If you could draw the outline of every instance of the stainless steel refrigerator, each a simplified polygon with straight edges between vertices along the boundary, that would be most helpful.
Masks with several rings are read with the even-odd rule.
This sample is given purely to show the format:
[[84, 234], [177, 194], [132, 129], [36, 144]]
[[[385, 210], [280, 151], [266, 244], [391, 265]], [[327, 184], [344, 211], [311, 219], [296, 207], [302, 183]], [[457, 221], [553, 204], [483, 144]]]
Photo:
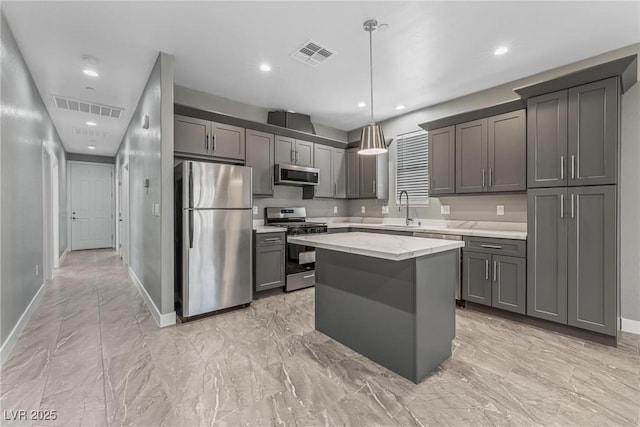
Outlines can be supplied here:
[[252, 186], [251, 167], [189, 161], [185, 161], [175, 166], [176, 240], [176, 269], [175, 292], [176, 310], [183, 319], [249, 303], [252, 299]]

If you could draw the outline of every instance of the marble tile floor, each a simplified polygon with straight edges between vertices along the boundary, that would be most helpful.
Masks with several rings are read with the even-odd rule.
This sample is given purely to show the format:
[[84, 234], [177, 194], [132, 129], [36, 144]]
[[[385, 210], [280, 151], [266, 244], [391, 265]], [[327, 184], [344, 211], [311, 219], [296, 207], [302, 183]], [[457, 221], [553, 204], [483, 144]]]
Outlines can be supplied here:
[[640, 336], [623, 334], [619, 348], [607, 347], [465, 309], [457, 309], [457, 331], [452, 358], [418, 386], [407, 381], [314, 330], [314, 289], [255, 300], [249, 308], [159, 330], [116, 254], [110, 250], [71, 252], [53, 280], [48, 282], [45, 295], [0, 374], [0, 394], [3, 416], [10, 410], [56, 410], [57, 419], [37, 421], [0, 421], [1, 426], [241, 426], [320, 426], [429, 426], [505, 425], [518, 426], [637, 426], [640, 422]]

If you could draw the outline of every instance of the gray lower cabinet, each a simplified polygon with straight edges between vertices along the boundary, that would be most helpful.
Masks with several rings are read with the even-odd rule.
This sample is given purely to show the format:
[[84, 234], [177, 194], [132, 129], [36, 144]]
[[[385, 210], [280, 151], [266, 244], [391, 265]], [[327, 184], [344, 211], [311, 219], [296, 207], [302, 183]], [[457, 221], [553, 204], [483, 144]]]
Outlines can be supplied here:
[[463, 299], [476, 303], [522, 314], [526, 313], [526, 241], [517, 240], [473, 237], [465, 237], [465, 247], [463, 251]]
[[346, 194], [347, 198], [358, 198], [360, 194], [360, 176], [359, 167], [360, 163], [358, 151], [358, 148], [355, 148], [346, 150]]
[[456, 193], [472, 193], [485, 191], [485, 187], [487, 182], [486, 170], [487, 158], [488, 136], [487, 131], [487, 118], [457, 125], [455, 130], [456, 142]]
[[315, 168], [319, 169], [319, 184], [314, 188], [315, 192], [315, 197], [334, 197], [334, 191], [333, 156], [333, 147], [318, 144], [315, 144], [314, 153]]
[[346, 155], [346, 150], [338, 148], [333, 148], [332, 155], [333, 186], [333, 197], [343, 199], [347, 197], [346, 191], [347, 187], [347, 178]]
[[177, 115], [174, 115], [174, 151], [187, 156], [192, 155], [203, 157], [212, 157], [224, 159], [243, 161], [245, 160], [245, 129], [240, 127], [207, 121], [200, 119]]
[[428, 131], [429, 157], [429, 195], [455, 194], [455, 166], [456, 162], [455, 153], [455, 126], [449, 126], [449, 127]]
[[275, 138], [275, 163], [280, 164], [289, 164], [308, 167], [314, 167], [314, 143], [284, 136], [276, 135]]
[[472, 252], [463, 250], [463, 294], [465, 300], [489, 306], [492, 304], [491, 287], [491, 282], [489, 274], [492, 255], [491, 254]]
[[268, 197], [272, 197], [274, 193], [274, 135], [248, 129], [246, 131], [246, 166], [252, 167], [252, 190], [254, 196]]
[[256, 292], [285, 286], [286, 275], [285, 270], [285, 233], [264, 233], [258, 234], [254, 233], [254, 288]]
[[613, 336], [616, 334], [617, 299], [617, 283], [616, 262], [617, 256], [616, 229], [616, 185], [577, 187], [529, 190], [528, 195], [528, 232], [529, 238], [528, 265], [527, 314], [533, 316]]

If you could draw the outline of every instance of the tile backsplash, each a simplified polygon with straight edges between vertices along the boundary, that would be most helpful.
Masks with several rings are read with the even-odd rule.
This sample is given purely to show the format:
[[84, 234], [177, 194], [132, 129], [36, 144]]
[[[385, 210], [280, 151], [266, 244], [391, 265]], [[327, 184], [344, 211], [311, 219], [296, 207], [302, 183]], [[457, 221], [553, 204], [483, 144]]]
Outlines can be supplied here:
[[[306, 207], [308, 217], [343, 217], [347, 216], [348, 208], [348, 201], [343, 199], [314, 199], [304, 200], [302, 197], [302, 187], [276, 185], [274, 189], [274, 197], [270, 198], [253, 198], [253, 206], [258, 206], [258, 213], [253, 215], [253, 219], [264, 219], [264, 207], [297, 207], [299, 206]], [[337, 207], [337, 213], [334, 213], [334, 207]]]

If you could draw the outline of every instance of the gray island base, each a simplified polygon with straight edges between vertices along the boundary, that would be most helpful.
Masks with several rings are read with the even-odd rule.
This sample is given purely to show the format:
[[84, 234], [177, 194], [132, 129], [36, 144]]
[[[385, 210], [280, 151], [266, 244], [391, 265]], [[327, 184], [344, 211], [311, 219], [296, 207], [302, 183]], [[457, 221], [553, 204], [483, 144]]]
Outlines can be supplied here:
[[[392, 371], [418, 384], [451, 355], [451, 342], [455, 335], [455, 292], [456, 270], [459, 266], [459, 249], [464, 243], [457, 242], [445, 247], [440, 241], [410, 237], [378, 235], [367, 233], [349, 233], [343, 234], [294, 238], [298, 241], [306, 238], [305, 244], [316, 247], [316, 280], [315, 315], [316, 329]], [[419, 250], [407, 255], [389, 254], [390, 259], [372, 251], [338, 247], [329, 250], [331, 235], [343, 240], [337, 243], [345, 243], [349, 234], [360, 235], [360, 243], [369, 240], [374, 248], [384, 248], [389, 239], [402, 239], [398, 246], [406, 247], [407, 239], [418, 240], [424, 243], [432, 242], [432, 249], [427, 255], [421, 255]]]

